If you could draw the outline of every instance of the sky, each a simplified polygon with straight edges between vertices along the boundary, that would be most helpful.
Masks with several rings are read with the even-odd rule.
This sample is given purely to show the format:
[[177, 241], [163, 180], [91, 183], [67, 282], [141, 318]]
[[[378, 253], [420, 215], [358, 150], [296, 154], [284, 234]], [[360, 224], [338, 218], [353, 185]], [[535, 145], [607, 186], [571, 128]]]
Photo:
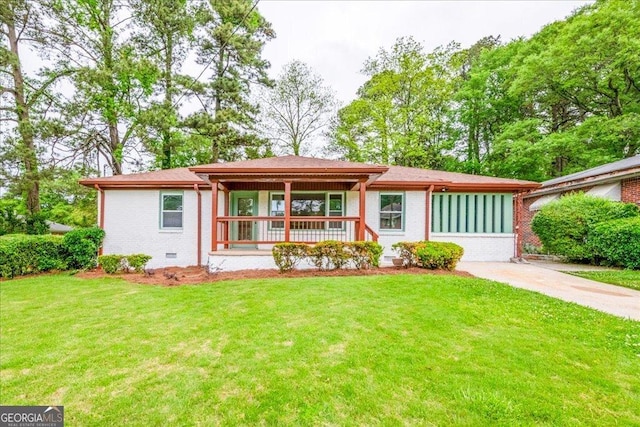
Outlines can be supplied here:
[[366, 59], [376, 54], [380, 48], [389, 48], [399, 36], [412, 36], [423, 45], [427, 52], [454, 40], [466, 48], [484, 36], [499, 35], [504, 42], [522, 36], [527, 37], [535, 33], [548, 23], [563, 19], [578, 7], [593, 2], [584, 0], [490, 1], [471, 0], [467, 1], [366, 1], [260, 0], [257, 7], [261, 14], [272, 24], [277, 37], [266, 44], [262, 56], [271, 62], [270, 75], [275, 78], [287, 62], [297, 59], [310, 65], [336, 93], [339, 100], [345, 104], [355, 98], [357, 89], [367, 80], [360, 72]]

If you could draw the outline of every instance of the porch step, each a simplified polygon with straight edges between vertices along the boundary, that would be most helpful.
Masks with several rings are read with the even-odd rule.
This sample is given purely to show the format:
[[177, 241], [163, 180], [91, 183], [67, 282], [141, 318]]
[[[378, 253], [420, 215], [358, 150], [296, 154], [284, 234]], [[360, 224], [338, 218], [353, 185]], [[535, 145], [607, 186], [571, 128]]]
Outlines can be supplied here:
[[232, 256], [272, 256], [272, 250], [244, 249], [224, 249], [226, 250], [213, 251], [209, 252], [209, 256], [221, 256], [225, 257]]

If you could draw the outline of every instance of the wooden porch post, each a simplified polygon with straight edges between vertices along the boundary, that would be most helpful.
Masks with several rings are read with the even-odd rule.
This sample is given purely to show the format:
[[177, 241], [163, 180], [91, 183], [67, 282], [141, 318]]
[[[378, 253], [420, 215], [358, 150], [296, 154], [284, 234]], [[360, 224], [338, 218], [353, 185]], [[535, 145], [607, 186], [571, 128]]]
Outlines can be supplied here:
[[[224, 194], [224, 216], [228, 217], [229, 216], [230, 208], [230, 194], [229, 190], [226, 188], [223, 190]], [[229, 241], [229, 221], [225, 221], [223, 225], [224, 227], [224, 241], [227, 242]], [[228, 249], [229, 248], [229, 244], [225, 243], [223, 248]]]
[[284, 210], [285, 208], [284, 217], [284, 238], [285, 242], [290, 242], [290, 224], [291, 216], [290, 212], [291, 212], [291, 181], [284, 181], [285, 189], [285, 203]]
[[358, 233], [357, 240], [364, 241], [365, 239], [366, 221], [365, 223], [366, 213], [366, 181], [361, 181], [359, 191], [359, 214]]
[[218, 181], [211, 181], [211, 186], [212, 190], [211, 195], [212, 199], [211, 200], [211, 251], [217, 251], [217, 243], [218, 239], [217, 234], [218, 212]]
[[426, 192], [426, 197], [425, 204], [426, 202], [425, 219], [425, 241], [429, 241], [430, 236], [431, 220], [431, 207], [432, 193], [434, 189], [434, 185], [431, 185]]

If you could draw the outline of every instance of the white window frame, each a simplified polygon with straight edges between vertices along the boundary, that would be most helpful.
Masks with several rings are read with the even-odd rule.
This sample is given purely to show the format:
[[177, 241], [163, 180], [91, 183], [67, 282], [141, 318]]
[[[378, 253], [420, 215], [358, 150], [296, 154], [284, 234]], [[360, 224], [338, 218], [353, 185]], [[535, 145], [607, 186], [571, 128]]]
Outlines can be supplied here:
[[[339, 195], [341, 198], [342, 208], [340, 217], [345, 216], [346, 210], [346, 195], [344, 192], [336, 191], [296, 191], [291, 194], [325, 194], [325, 216], [328, 221], [326, 225], [325, 223], [326, 230], [344, 230], [344, 225], [340, 220], [330, 221], [331, 217], [329, 213], [338, 211], [334, 210], [330, 210], [330, 195]], [[280, 195], [284, 196], [284, 192], [276, 191], [269, 193], [269, 216], [279, 219], [276, 221], [270, 221], [270, 228], [275, 230], [284, 229], [284, 225], [280, 227], [273, 226], [275, 222], [284, 222], [284, 212], [282, 216], [273, 215], [272, 204], [274, 195]], [[331, 222], [341, 223], [340, 227], [331, 227]], [[292, 218], [304, 218], [302, 217], [292, 215]]]
[[[406, 197], [404, 192], [380, 192], [378, 202], [378, 223], [379, 231], [384, 233], [403, 232], [405, 231], [405, 227]], [[401, 196], [402, 211], [382, 211], [382, 196]], [[401, 217], [401, 228], [383, 228], [381, 219], [383, 213], [387, 214], [392, 213], [399, 213]]]
[[[160, 194], [160, 203], [159, 224], [161, 230], [182, 230], [184, 226], [184, 192], [178, 191], [161, 191]], [[164, 200], [165, 196], [180, 196], [182, 199], [182, 210], [168, 210], [164, 209]], [[172, 227], [164, 225], [164, 212], [179, 212], [181, 215], [181, 227]]]

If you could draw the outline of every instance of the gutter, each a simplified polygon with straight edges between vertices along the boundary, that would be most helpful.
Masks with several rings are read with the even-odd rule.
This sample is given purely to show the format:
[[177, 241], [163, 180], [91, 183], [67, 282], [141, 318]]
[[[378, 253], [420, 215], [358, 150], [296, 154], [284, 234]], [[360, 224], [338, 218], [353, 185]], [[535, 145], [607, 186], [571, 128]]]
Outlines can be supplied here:
[[[105, 194], [104, 189], [103, 189], [97, 184], [95, 184], [94, 187], [100, 194], [99, 220], [99, 226], [103, 231], [104, 229], [105, 207]], [[98, 251], [98, 255], [102, 255], [103, 251], [102, 245], [101, 245]]]

